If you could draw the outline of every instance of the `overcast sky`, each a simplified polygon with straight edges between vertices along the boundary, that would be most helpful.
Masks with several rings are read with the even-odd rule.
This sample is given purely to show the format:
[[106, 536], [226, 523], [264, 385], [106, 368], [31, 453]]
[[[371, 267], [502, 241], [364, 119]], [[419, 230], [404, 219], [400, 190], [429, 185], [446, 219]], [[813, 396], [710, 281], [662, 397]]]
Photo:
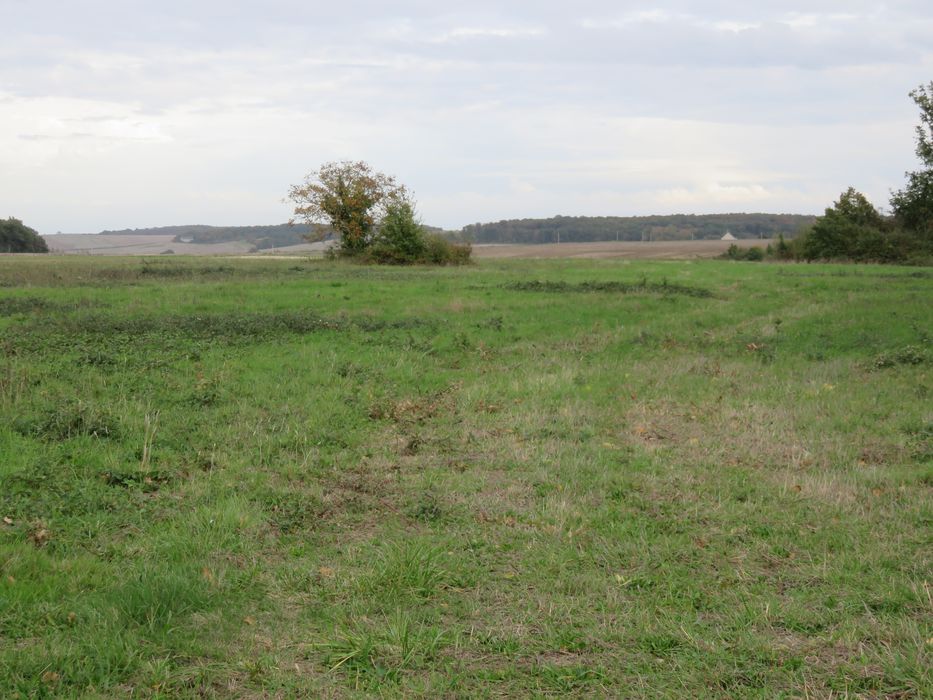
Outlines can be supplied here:
[[559, 215], [621, 215], [755, 211], [817, 214], [851, 184], [882, 207], [915, 163], [913, 130], [919, 112], [906, 93], [933, 78], [933, 2], [596, 2], [502, 2], [264, 0], [55, 1], [0, 0], [0, 216], [17, 216], [44, 234], [194, 223], [225, 225], [285, 222], [291, 211], [282, 200], [289, 186], [328, 160], [361, 159], [397, 177], [414, 191], [425, 223], [453, 228], [478, 221]]

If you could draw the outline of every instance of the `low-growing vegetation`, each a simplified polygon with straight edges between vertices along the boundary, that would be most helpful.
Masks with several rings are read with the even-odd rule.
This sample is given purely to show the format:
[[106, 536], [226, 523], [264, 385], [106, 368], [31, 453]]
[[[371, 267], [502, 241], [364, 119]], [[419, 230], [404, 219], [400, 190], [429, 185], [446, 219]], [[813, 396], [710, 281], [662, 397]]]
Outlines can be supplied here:
[[370, 266], [305, 260], [129, 260], [0, 258], [0, 697], [211, 697], [927, 697], [933, 688], [930, 524], [933, 481], [930, 275], [924, 271], [867, 265], [737, 265], [726, 262], [508, 261], [454, 268]]

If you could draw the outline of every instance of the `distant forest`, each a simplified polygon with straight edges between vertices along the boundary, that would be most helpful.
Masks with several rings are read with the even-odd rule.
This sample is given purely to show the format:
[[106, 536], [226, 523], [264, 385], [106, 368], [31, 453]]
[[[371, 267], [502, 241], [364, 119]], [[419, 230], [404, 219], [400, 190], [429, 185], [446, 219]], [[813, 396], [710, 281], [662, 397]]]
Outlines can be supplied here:
[[[557, 216], [552, 218], [511, 220], [466, 226], [460, 231], [447, 231], [426, 225], [427, 230], [458, 240], [474, 243], [511, 243], [540, 244], [558, 242], [574, 242], [713, 239], [721, 238], [727, 231], [737, 238], [776, 238], [780, 233], [786, 238], [793, 238], [804, 228], [814, 224], [815, 216], [752, 213], [748, 214], [683, 215], [667, 215], [632, 217], [577, 217]], [[306, 224], [220, 227], [203, 225], [192, 225], [106, 231], [100, 233], [112, 235], [174, 235], [175, 241], [205, 244], [238, 241], [249, 242], [258, 250], [291, 246], [307, 242], [306, 236], [312, 232], [312, 227]]]
[[475, 243], [514, 243], [537, 244], [558, 242], [572, 242], [664, 240], [719, 239], [727, 232], [740, 239], [776, 238], [780, 234], [791, 239], [804, 228], [812, 225], [816, 216], [753, 213], [747, 214], [683, 215], [668, 215], [629, 217], [576, 217], [558, 216], [547, 219], [531, 219], [509, 220], [492, 223], [467, 225], [462, 230], [461, 235], [465, 240]]

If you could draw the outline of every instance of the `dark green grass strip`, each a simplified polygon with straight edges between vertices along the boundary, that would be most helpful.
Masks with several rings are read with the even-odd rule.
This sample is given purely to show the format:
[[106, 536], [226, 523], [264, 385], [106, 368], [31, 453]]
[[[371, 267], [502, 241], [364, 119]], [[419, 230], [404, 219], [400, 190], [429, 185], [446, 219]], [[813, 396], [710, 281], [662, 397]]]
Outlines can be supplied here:
[[665, 281], [658, 283], [643, 280], [634, 283], [617, 281], [587, 281], [579, 283], [571, 283], [559, 281], [535, 281], [517, 282], [506, 284], [505, 288], [513, 291], [555, 293], [588, 293], [593, 292], [627, 294], [645, 294], [678, 295], [702, 298], [708, 298], [713, 296], [712, 292], [708, 289]]

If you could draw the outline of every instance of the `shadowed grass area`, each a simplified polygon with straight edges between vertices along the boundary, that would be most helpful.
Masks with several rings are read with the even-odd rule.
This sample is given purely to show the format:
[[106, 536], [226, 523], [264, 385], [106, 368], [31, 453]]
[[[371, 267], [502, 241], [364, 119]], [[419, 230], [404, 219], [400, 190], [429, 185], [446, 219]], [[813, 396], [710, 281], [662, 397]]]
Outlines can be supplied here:
[[65, 258], [0, 261], [0, 697], [360, 697], [923, 697], [931, 692], [931, 437], [932, 277], [914, 270], [866, 266], [784, 266], [720, 262], [508, 261], [454, 269], [390, 269], [293, 260], [155, 261]]
[[641, 293], [648, 294], [681, 295], [699, 297], [707, 297], [712, 296], [710, 290], [700, 287], [671, 283], [664, 279], [661, 283], [649, 282], [645, 278], [638, 282], [600, 281], [588, 281], [572, 284], [559, 281], [533, 281], [515, 282], [507, 284], [506, 288], [517, 291], [562, 293], [581, 292], [612, 292], [622, 294]]

